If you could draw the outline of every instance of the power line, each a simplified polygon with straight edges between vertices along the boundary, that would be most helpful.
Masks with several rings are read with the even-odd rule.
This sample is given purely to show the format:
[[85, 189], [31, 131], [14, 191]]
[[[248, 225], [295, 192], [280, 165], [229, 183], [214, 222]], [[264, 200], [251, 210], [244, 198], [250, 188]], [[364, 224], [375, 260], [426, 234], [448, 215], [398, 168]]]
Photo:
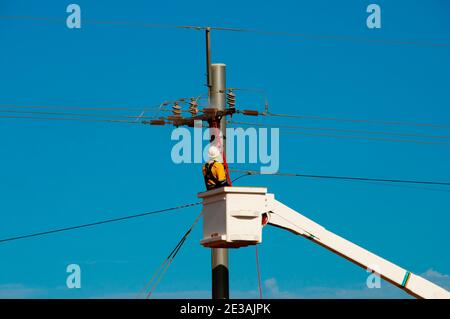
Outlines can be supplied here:
[[390, 183], [394, 183], [417, 184], [434, 185], [445, 186], [450, 186], [450, 182], [430, 181], [409, 180], [393, 179], [368, 178], [364, 177], [335, 176], [333, 175], [315, 175], [309, 174], [287, 173], [262, 173], [258, 171], [251, 170], [235, 169], [230, 169], [231, 172], [244, 173], [248, 175], [268, 175], [277, 176], [296, 177], [300, 177], [322, 179], [342, 180], [363, 181], [377, 182]]
[[5, 109], [5, 108], [12, 109], [38, 109], [47, 110], [45, 109], [54, 110], [60, 110], [83, 111], [134, 111], [138, 112], [142, 111], [149, 112], [158, 112], [162, 110], [158, 108], [160, 105], [155, 106], [151, 107], [97, 107], [84, 107], [62, 106], [37, 106], [15, 105], [0, 105], [0, 108]]
[[260, 115], [279, 117], [292, 118], [312, 120], [331, 121], [341, 122], [362, 123], [380, 125], [390, 125], [413, 126], [422, 127], [445, 128], [450, 128], [450, 125], [444, 124], [422, 123], [413, 122], [391, 121], [383, 121], [363, 119], [341, 118], [332, 117], [316, 116], [305, 115], [289, 114], [280, 114], [268, 112], [270, 113], [262, 114]]
[[[187, 25], [157, 24], [141, 22], [122, 21], [102, 20], [97, 20], [83, 19], [82, 23], [86, 25], [106, 25], [165, 29], [180, 29], [200, 31], [211, 30], [242, 33], [251, 33], [266, 36], [270, 36], [305, 39], [325, 41], [331, 41], [361, 43], [392, 45], [401, 45], [425, 47], [434, 47], [443, 48], [450, 47], [450, 43], [443, 43], [405, 40], [387, 39], [362, 37], [343, 35], [328, 35], [301, 33], [288, 31], [272, 31], [257, 29], [229, 27], [211, 26]], [[28, 16], [0, 16], [0, 20], [49, 22], [52, 23], [65, 23], [65, 18]]]
[[[426, 141], [407, 139], [399, 139], [375, 137], [366, 136], [350, 135], [322, 134], [324, 133], [311, 133], [295, 131], [286, 131], [282, 134], [293, 135], [299, 135], [317, 137], [327, 137], [345, 139], [363, 140], [374, 141], [389, 142], [413, 144], [430, 145], [450, 145], [450, 142], [434, 141]], [[351, 130], [332, 128], [311, 127], [293, 126], [286, 126], [274, 124], [242, 122], [236, 121], [229, 121], [228, 123], [232, 124], [236, 124], [252, 126], [269, 126], [291, 128], [295, 128], [307, 130], [320, 130], [342, 132], [357, 132], [363, 134], [382, 134], [386, 135], [390, 134], [399, 136], [412, 137], [432, 138], [443, 139], [450, 138], [450, 136], [436, 136], [430, 135], [408, 134], [389, 132], [362, 131], [358, 130]]]
[[290, 125], [281, 124], [263, 123], [245, 122], [239, 121], [228, 121], [229, 124], [234, 124], [250, 126], [263, 126], [263, 127], [267, 126], [283, 128], [294, 129], [312, 130], [325, 131], [341, 132], [348, 133], [357, 133], [373, 135], [389, 135], [407, 137], [434, 138], [437, 139], [450, 139], [450, 136], [443, 136], [431, 135], [403, 133], [394, 132], [378, 131], [357, 130], [321, 127], [296, 126]]
[[429, 145], [450, 145], [450, 142], [428, 141], [411, 140], [403, 139], [394, 139], [382, 138], [370, 137], [350, 135], [344, 135], [322, 134], [315, 133], [295, 132], [287, 132], [284, 134], [299, 135], [309, 136], [322, 137], [326, 137], [346, 139], [366, 140], [373, 141], [391, 142], [400, 143], [418, 144]]
[[[98, 123], [116, 123], [129, 124], [133, 124], [148, 125], [146, 124], [155, 125], [162, 125], [169, 124], [174, 120], [169, 117], [153, 117], [155, 122], [159, 122], [156, 124], [152, 123], [154, 120], [146, 121], [145, 118], [149, 118], [151, 117], [140, 116], [132, 117], [136, 119], [135, 121], [118, 120], [108, 119], [94, 119], [63, 117], [46, 117], [24, 116], [6, 116], [0, 115], [0, 119], [25, 119], [29, 120], [52, 121], [74, 121]], [[180, 118], [183, 120], [193, 120], [190, 118]], [[140, 119], [144, 119], [143, 121], [139, 121]], [[201, 127], [209, 127], [204, 125]]]
[[160, 274], [164, 267], [173, 255], [177, 252], [178, 252], [179, 247], [184, 243], [183, 237], [177, 244], [163, 262], [159, 267], [154, 273], [150, 279], [145, 285], [139, 292], [136, 297], [136, 298], [140, 298], [145, 291], [147, 290], [150, 285], [154, 280], [158, 274]]
[[432, 188], [428, 187], [420, 186], [406, 184], [386, 183], [380, 182], [362, 181], [355, 181], [369, 184], [376, 184], [391, 187], [396, 187], [413, 189], [420, 190], [424, 190], [437, 192], [441, 192], [450, 193], [450, 189]]
[[259, 258], [258, 245], [255, 245], [255, 249], [256, 267], [257, 273], [258, 285], [259, 295], [260, 299], [263, 299], [262, 287], [261, 282], [261, 274], [259, 262]]
[[[188, 26], [168, 24], [154, 24], [141, 22], [121, 21], [103, 20], [99, 20], [83, 19], [82, 22], [83, 24], [92, 25], [106, 25], [127, 26], [136, 27], [151, 28], [174, 29], [188, 29], [203, 30], [203, 27]], [[27, 16], [0, 16], [0, 20], [21, 21], [49, 22], [52, 23], [65, 23], [67, 18], [63, 17], [49, 17]]]
[[[232, 184], [233, 183], [238, 180], [246, 176], [248, 176], [252, 174], [245, 173], [241, 175], [232, 180]], [[231, 169], [230, 171], [232, 171]]]
[[[375, 184], [392, 187], [411, 188], [409, 189], [424, 190], [438, 192], [443, 192], [450, 193], [450, 190], [437, 188], [431, 188], [427, 187], [415, 186], [403, 184], [397, 183], [399, 184], [391, 183], [387, 183], [381, 182], [375, 181], [377, 182], [369, 181], [362, 181], [358, 180], [356, 181], [350, 180], [350, 182], [360, 182], [370, 184]], [[253, 174], [253, 171], [246, 171], [248, 172], [241, 175], [240, 175], [236, 178], [233, 181], [233, 183], [238, 180], [247, 176], [262, 175], [268, 175], [266, 174]]]
[[176, 210], [195, 206], [201, 204], [201, 201], [196, 203], [186, 204], [164, 209], [148, 212], [132, 215], [122, 217], [103, 220], [95, 222], [72, 226], [51, 230], [35, 233], [23, 235], [2, 239], [0, 239], [0, 243], [14, 241], [22, 239], [35, 237], [47, 235], [62, 232], [83, 228], [121, 221], [142, 217], [155, 214], [172, 211]]
[[[138, 296], [145, 292], [151, 283], [153, 284], [146, 297], [146, 299], [149, 299], [169, 267], [191, 233], [195, 226], [198, 222], [203, 214], [203, 209], [188, 230], [180, 240], [175, 247], [164, 261], [156, 271], [151, 278], [143, 288], [140, 292]], [[154, 282], [155, 278], [157, 280]]]
[[134, 124], [141, 124], [141, 122], [129, 121], [120, 120], [96, 119], [74, 118], [60, 118], [44, 117], [22, 116], [4, 116], [0, 115], [0, 119], [27, 119], [31, 120], [50, 121], [74, 121], [100, 123], [113, 123]]
[[73, 113], [55, 112], [33, 111], [28, 111], [6, 110], [0, 110], [0, 113], [8, 113], [21, 114], [44, 115], [67, 116], [91, 117], [106, 118], [113, 118], [136, 119], [153, 119], [158, 118], [155, 116], [141, 116], [119, 115], [100, 114], [78, 113]]
[[[411, 185], [398, 183], [389, 183], [369, 181], [349, 180], [349, 182], [353, 182], [370, 184], [375, 185], [381, 185], [390, 187], [405, 188], [413, 189], [418, 190], [423, 190], [437, 192], [441, 192], [450, 193], [450, 190], [446, 189], [436, 188], [432, 188], [428, 187]], [[254, 176], [254, 175], [247, 173], [241, 175], [237, 178], [234, 180], [237, 180], [247, 176]], [[262, 175], [267, 175], [265, 174], [259, 174]]]
[[[0, 104], [0, 109], [21, 109], [58, 110], [85, 111], [111, 111], [150, 112], [172, 112], [164, 108], [165, 107], [172, 104], [176, 102], [181, 103], [187, 103], [192, 98], [180, 98], [175, 100], [168, 100], [156, 105], [151, 106], [133, 107], [85, 107], [63, 106], [36, 106], [22, 105], [4, 104]], [[203, 95], [199, 95], [201, 96], [193, 97], [197, 100], [203, 99]], [[190, 112], [187, 110], [182, 110], [182, 112]]]

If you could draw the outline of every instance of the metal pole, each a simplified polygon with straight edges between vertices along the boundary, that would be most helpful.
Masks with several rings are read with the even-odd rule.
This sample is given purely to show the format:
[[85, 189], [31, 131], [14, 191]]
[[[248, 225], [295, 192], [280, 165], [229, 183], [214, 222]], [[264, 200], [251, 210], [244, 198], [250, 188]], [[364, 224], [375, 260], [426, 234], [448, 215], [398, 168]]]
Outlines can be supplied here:
[[[228, 258], [228, 249], [224, 248], [212, 248], [212, 299], [229, 299], [229, 281]], [[211, 64], [211, 74], [210, 107], [220, 110], [224, 110], [226, 106], [226, 68], [225, 64]], [[223, 154], [225, 157], [226, 145], [225, 141], [226, 125], [226, 120], [224, 116], [220, 121], [220, 130], [222, 134], [222, 140], [218, 141], [222, 145], [224, 153]], [[220, 138], [220, 136], [215, 136], [216, 140]], [[212, 129], [210, 134], [215, 134]]]
[[228, 258], [228, 248], [212, 248], [212, 299], [229, 299], [229, 281]]

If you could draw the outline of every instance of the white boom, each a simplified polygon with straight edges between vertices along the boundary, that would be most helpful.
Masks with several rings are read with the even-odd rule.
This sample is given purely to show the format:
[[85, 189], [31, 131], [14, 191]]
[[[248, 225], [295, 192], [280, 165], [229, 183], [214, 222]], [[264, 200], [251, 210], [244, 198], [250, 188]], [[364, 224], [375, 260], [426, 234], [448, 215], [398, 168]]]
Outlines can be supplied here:
[[394, 264], [341, 237], [327, 230], [323, 227], [276, 200], [272, 194], [267, 194], [268, 200], [268, 224], [283, 228], [296, 234], [307, 238], [314, 242], [366, 269], [376, 269], [378, 274], [387, 281], [404, 290], [409, 294], [417, 298], [433, 299], [450, 298], [450, 293], [446, 290], [437, 285]]
[[197, 196], [203, 199], [204, 212], [203, 235], [202, 245], [209, 247], [238, 248], [245, 246], [259, 244], [262, 240], [262, 224], [268, 224], [285, 229], [295, 234], [302, 236], [323, 247], [366, 269], [374, 270], [382, 278], [417, 298], [436, 299], [450, 299], [450, 293], [439, 286], [392, 263], [337, 235], [299, 213], [276, 200], [273, 194], [268, 194], [266, 188], [248, 187], [225, 187], [201, 193]]

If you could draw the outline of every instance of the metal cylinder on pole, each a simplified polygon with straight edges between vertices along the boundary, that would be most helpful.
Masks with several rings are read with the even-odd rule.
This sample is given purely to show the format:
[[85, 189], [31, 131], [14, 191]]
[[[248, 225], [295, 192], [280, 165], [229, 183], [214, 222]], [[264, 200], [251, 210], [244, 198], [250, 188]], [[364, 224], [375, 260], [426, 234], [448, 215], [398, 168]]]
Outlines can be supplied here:
[[[211, 64], [211, 88], [210, 95], [211, 93], [210, 104], [210, 108], [215, 108], [221, 111], [225, 110], [226, 106], [226, 65], [221, 63], [217, 63], [215, 64]], [[224, 152], [225, 154], [226, 150], [225, 136], [226, 130], [226, 118], [224, 115], [218, 122], [223, 139], [222, 144]]]
[[[224, 248], [212, 248], [212, 299], [229, 299], [229, 281], [228, 258], [228, 249]], [[226, 104], [226, 64], [211, 64], [210, 71], [211, 88], [210, 89], [210, 108], [215, 108], [218, 110], [225, 110]], [[226, 155], [226, 121], [225, 116], [219, 120], [218, 118], [214, 119], [215, 123], [214, 127], [218, 127], [221, 134], [217, 134], [214, 130], [211, 130], [210, 134], [214, 134], [217, 142], [222, 147], [224, 158]], [[210, 129], [212, 123], [210, 121]]]

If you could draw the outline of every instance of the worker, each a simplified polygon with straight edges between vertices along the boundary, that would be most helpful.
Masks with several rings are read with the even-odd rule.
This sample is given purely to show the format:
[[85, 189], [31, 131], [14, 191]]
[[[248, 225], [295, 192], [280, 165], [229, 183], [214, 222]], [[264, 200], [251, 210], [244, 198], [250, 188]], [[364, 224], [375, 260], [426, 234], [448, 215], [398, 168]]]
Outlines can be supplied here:
[[226, 186], [229, 186], [224, 166], [222, 163], [222, 157], [221, 153], [217, 147], [213, 145], [209, 147], [208, 154], [209, 160], [203, 167], [203, 174], [207, 190], [209, 190]]

